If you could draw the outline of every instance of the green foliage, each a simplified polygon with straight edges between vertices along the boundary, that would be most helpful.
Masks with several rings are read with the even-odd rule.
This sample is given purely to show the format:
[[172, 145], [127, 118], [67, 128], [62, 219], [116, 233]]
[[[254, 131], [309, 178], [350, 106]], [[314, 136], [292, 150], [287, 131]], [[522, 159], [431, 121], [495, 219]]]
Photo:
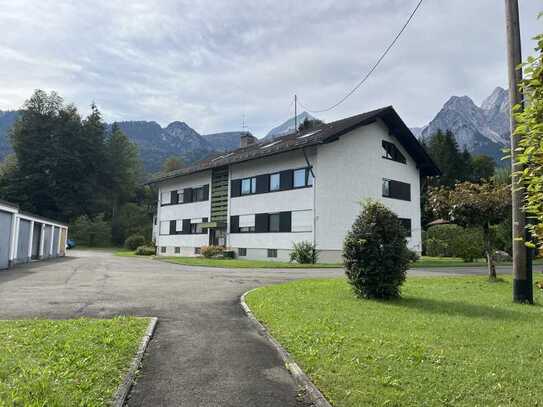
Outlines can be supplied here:
[[538, 243], [539, 249], [543, 249], [543, 33], [535, 37], [537, 44], [535, 56], [530, 56], [524, 66], [525, 79], [521, 85], [521, 89], [527, 102], [523, 111], [519, 106], [515, 106], [515, 118], [518, 123], [514, 134], [519, 140], [518, 158], [517, 162], [522, 167], [517, 167], [516, 175], [520, 178], [520, 182], [526, 189], [525, 209], [535, 222], [528, 227], [532, 235]]
[[487, 180], [493, 177], [495, 173], [496, 168], [496, 164], [493, 158], [485, 155], [476, 155], [471, 157], [471, 174], [467, 178], [475, 182], [478, 182], [482, 180]]
[[313, 243], [307, 241], [303, 241], [298, 243], [293, 243], [293, 248], [290, 254], [290, 262], [296, 262], [300, 264], [313, 264], [317, 263], [318, 259], [318, 251]]
[[321, 120], [317, 119], [310, 120], [309, 118], [305, 118], [303, 122], [298, 125], [298, 131], [302, 132], [318, 128], [324, 124]]
[[136, 255], [143, 256], [148, 256], [155, 255], [156, 253], [156, 251], [154, 247], [150, 246], [140, 246], [136, 248], [135, 253]]
[[131, 235], [125, 240], [124, 247], [130, 250], [135, 250], [139, 247], [144, 245], [146, 241], [143, 235]]
[[483, 234], [481, 228], [464, 228], [457, 225], [450, 224], [448, 225], [438, 225], [430, 227], [425, 233], [423, 243], [426, 255], [434, 257], [457, 257], [461, 258], [466, 262], [472, 262], [476, 259], [483, 257], [484, 253], [483, 240]]
[[145, 206], [130, 202], [122, 206], [120, 209], [118, 217], [118, 238], [122, 241], [126, 240], [126, 238], [132, 235], [142, 235], [146, 241], [150, 241], [152, 233], [152, 216], [149, 211]]
[[447, 219], [453, 223], [465, 227], [482, 229], [483, 235], [484, 248], [488, 263], [490, 279], [494, 280], [496, 277], [494, 260], [495, 240], [492, 226], [498, 225], [507, 220], [511, 210], [511, 191], [509, 186], [497, 185], [492, 180], [480, 184], [465, 182], [456, 184], [451, 190], [443, 187], [434, 188], [429, 191], [429, 204], [436, 218]]
[[344, 243], [343, 254], [346, 273], [349, 281], [357, 295], [364, 298], [379, 298], [386, 299], [400, 297], [400, 287], [405, 280], [406, 274], [411, 256], [407, 247], [402, 226], [397, 216], [391, 211], [380, 203], [369, 201], [363, 205], [362, 212], [355, 221], [350, 232], [346, 236]]
[[104, 219], [104, 215], [101, 214], [92, 219], [85, 215], [78, 217], [70, 226], [70, 238], [74, 239], [78, 245], [94, 247], [106, 247], [111, 245], [111, 224]]
[[212, 245], [208, 245], [210, 246], [202, 246], [201, 249], [201, 255], [206, 258], [211, 258], [223, 255], [224, 247], [220, 246]]

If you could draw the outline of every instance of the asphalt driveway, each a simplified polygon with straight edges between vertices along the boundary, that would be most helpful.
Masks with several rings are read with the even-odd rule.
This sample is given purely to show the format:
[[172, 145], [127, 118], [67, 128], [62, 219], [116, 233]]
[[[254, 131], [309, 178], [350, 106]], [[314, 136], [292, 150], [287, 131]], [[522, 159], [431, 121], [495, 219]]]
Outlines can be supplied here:
[[[155, 316], [159, 318], [158, 326], [144, 359], [142, 373], [132, 391], [128, 404], [132, 406], [259, 406], [298, 406], [307, 405], [280, 359], [267, 340], [258, 334], [239, 306], [239, 297], [250, 288], [302, 278], [323, 278], [343, 275], [343, 270], [325, 269], [252, 270], [188, 267], [145, 259], [116, 257], [105, 251], [71, 251], [68, 258], [36, 263], [0, 273], [0, 319], [39, 318], [109, 317], [119, 315]], [[466, 269], [442, 270], [430, 274], [483, 274], [485, 269]], [[416, 270], [411, 274], [428, 275], [428, 271]]]

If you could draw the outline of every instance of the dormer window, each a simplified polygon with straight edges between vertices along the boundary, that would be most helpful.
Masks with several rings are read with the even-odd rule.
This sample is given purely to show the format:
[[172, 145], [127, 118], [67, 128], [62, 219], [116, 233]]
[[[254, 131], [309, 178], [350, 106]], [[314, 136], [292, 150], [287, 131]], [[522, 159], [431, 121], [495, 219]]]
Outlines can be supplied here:
[[405, 157], [399, 149], [392, 143], [385, 140], [383, 140], [382, 143], [383, 154], [383, 158], [406, 164], [406, 159]]

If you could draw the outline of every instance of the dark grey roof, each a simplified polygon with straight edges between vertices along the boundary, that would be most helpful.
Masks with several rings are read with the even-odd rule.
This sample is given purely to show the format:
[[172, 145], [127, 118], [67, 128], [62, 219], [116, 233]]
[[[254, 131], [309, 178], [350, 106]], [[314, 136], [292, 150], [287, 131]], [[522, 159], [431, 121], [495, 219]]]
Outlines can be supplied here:
[[242, 148], [225, 153], [217, 154], [200, 161], [191, 166], [156, 177], [149, 182], [150, 184], [214, 168], [274, 155], [315, 145], [328, 143], [336, 140], [341, 136], [361, 126], [367, 125], [380, 119], [388, 126], [391, 132], [417, 163], [422, 175], [431, 176], [440, 175], [440, 171], [419, 142], [392, 107], [389, 106], [329, 123], [303, 133], [295, 133], [279, 137], [273, 140], [267, 140]]
[[20, 210], [20, 206], [17, 204], [2, 200], [0, 200], [0, 203], [6, 206], [8, 206], [12, 208], [17, 210], [17, 214], [25, 215], [33, 218], [44, 223], [52, 223], [63, 226], [69, 226], [66, 223], [55, 220], [37, 215], [34, 214], [29, 212], [23, 211]]

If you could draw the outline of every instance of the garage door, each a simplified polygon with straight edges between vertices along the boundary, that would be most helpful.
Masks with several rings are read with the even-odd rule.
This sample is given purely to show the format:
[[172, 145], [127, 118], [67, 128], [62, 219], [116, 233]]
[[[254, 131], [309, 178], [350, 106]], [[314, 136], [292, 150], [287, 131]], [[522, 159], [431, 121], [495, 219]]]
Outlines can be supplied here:
[[58, 227], [54, 227], [53, 242], [53, 256], [57, 257], [59, 254], [59, 246], [60, 230]]
[[0, 269], [4, 269], [8, 268], [9, 262], [9, 250], [11, 239], [11, 230], [12, 214], [7, 212], [0, 211], [0, 231], [2, 231], [0, 234]]
[[29, 249], [30, 241], [31, 222], [27, 220], [21, 219], [19, 221], [19, 230], [17, 246], [17, 262], [26, 262], [30, 257]]
[[51, 253], [51, 236], [52, 226], [48, 225], [45, 226], [44, 238], [44, 242], [43, 257], [45, 258], [50, 257]]

